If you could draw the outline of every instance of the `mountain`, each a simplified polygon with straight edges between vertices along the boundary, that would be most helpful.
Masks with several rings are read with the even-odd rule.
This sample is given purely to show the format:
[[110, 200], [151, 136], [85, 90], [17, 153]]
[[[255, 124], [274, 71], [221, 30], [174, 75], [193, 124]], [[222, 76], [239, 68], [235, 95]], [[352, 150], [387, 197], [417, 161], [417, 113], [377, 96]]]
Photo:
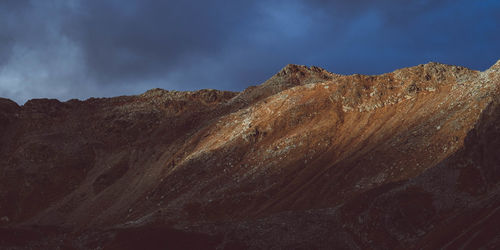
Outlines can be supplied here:
[[238, 92], [207, 90], [183, 92], [152, 89], [140, 95], [61, 102], [53, 99], [34, 99], [21, 106], [8, 99], [0, 99], [0, 246], [12, 249], [65, 247], [71, 249], [263, 249], [308, 249], [481, 248], [498, 248], [500, 244], [500, 162], [500, 61], [483, 73], [458, 66], [430, 63], [375, 76], [334, 74], [317, 67], [288, 65], [263, 84]]

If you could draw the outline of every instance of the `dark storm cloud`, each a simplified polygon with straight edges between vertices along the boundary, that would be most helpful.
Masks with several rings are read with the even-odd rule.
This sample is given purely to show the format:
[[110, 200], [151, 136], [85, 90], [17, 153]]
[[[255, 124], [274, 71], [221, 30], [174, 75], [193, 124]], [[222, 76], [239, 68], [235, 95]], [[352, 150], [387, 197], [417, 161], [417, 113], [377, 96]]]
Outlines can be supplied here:
[[16, 30], [13, 29], [12, 25], [9, 24], [14, 15], [18, 14], [22, 8], [27, 6], [28, 1], [5, 0], [7, 1], [2, 2], [2, 8], [0, 8], [0, 61], [0, 66], [8, 61], [8, 59], [11, 53], [12, 47], [16, 38], [22, 34], [16, 34]]
[[[428, 0], [412, 1], [399, 1], [393, 0], [371, 1], [366, 0], [344, 1], [312, 0], [306, 2], [325, 13], [329, 13], [327, 20], [320, 26], [330, 33], [320, 37], [324, 41], [333, 40], [333, 46], [323, 46], [327, 54], [338, 56], [328, 58], [324, 57], [326, 65], [339, 65], [338, 71], [345, 73], [359, 72], [364, 73], [381, 73], [395, 68], [433, 61], [462, 65], [483, 70], [487, 68], [500, 57], [499, 34], [500, 15], [498, 15], [500, 5], [499, 1], [452, 1], [446, 0], [432, 1]], [[338, 28], [338, 23], [343, 23], [342, 28]]]
[[241, 27], [244, 22], [250, 18], [251, 1], [154, 1], [150, 0], [131, 3], [123, 1], [89, 1], [77, 9], [64, 28], [64, 33], [76, 41], [83, 50], [86, 62], [92, 75], [96, 77], [103, 83], [113, 83], [117, 81], [139, 80], [145, 77], [154, 77], [158, 74], [164, 74], [173, 66], [190, 57], [213, 56], [226, 46], [227, 41], [237, 28]]
[[378, 1], [360, 0], [343, 1], [311, 0], [204, 1], [198, 0], [177, 1], [61, 0], [33, 1], [5, 0], [0, 3], [0, 95], [22, 102], [32, 97], [80, 98], [139, 93], [153, 87], [182, 90], [208, 88], [239, 90], [252, 84], [259, 84], [287, 63], [318, 65], [339, 73], [382, 73], [402, 67], [433, 61], [462, 65], [483, 70], [500, 58], [500, 16], [500, 4], [496, 1], [432, 0], [407, 1], [385, 0]]

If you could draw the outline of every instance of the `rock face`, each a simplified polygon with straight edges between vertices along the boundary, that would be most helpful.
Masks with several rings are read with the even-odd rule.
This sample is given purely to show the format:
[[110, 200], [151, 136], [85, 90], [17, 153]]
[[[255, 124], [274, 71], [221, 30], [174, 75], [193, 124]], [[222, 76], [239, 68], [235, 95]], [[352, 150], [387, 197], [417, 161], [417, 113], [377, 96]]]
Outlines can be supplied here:
[[332, 74], [320, 68], [289, 65], [263, 84], [249, 88], [239, 93], [213, 90], [179, 92], [154, 89], [141, 95], [62, 102], [45, 99], [31, 100], [21, 107], [9, 100], [0, 98], [0, 246], [48, 248], [63, 246], [76, 249], [103, 247], [111, 249], [158, 248], [260, 249], [264, 248], [303, 249], [474, 248], [500, 246], [500, 153], [500, 62], [482, 73], [458, 66], [429, 63], [376, 76]]

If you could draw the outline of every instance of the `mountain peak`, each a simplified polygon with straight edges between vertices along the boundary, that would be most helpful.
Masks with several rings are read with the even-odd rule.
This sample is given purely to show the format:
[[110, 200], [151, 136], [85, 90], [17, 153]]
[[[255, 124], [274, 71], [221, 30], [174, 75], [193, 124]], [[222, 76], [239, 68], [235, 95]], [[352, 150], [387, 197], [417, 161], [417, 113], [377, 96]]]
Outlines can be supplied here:
[[312, 66], [308, 67], [304, 65], [288, 64], [272, 77], [270, 79], [263, 83], [264, 86], [269, 85], [290, 87], [300, 85], [319, 82], [323, 81], [330, 80], [336, 76], [336, 75], [326, 70], [316, 66]]
[[[318, 67], [289, 64], [264, 83], [238, 93], [218, 90], [176, 91], [153, 89], [137, 96], [91, 99], [74, 104], [45, 99], [33, 100], [21, 106], [0, 97], [0, 232], [11, 232], [8, 237], [17, 237], [25, 246], [47, 244], [46, 234], [56, 247], [62, 238], [73, 246], [98, 243], [109, 247], [127, 240], [144, 239], [134, 235], [149, 235], [136, 246], [170, 237], [175, 241], [179, 235], [194, 241], [213, 236], [252, 248], [288, 248], [292, 246], [327, 249], [340, 244], [349, 248], [399, 248], [406, 245], [455, 248], [455, 242], [474, 242], [469, 248], [481, 248], [485, 242], [496, 242], [496, 228], [500, 179], [498, 151], [500, 131], [498, 71], [485, 74], [462, 67], [435, 63], [428, 63], [380, 75], [336, 75]], [[22, 242], [28, 225], [41, 238]], [[61, 236], [52, 233], [53, 227], [61, 230]], [[0, 233], [0, 249], [6, 238]], [[500, 69], [499, 61], [490, 70]], [[471, 228], [469, 221], [479, 221]], [[482, 241], [469, 241], [476, 236]], [[450, 220], [458, 222], [450, 227]]]
[[292, 64], [288, 64], [280, 70], [276, 75], [281, 76], [291, 75], [296, 74], [300, 74], [304, 75], [307, 74], [314, 73], [333, 74], [320, 67], [316, 66], [310, 66], [310, 67], [303, 65]]
[[489, 70], [493, 70], [496, 71], [500, 70], [500, 60], [499, 60], [489, 68]]

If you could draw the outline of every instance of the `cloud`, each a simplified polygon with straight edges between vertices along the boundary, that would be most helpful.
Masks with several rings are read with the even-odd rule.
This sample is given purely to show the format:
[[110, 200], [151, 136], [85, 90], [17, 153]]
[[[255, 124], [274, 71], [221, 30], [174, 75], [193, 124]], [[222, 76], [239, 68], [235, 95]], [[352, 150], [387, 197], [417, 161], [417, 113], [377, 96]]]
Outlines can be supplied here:
[[375, 1], [362, 0], [346, 1], [308, 0], [205, 1], [199, 0], [174, 1], [62, 0], [33, 1], [25, 0], [5, 0], [0, 3], [0, 96], [11, 98], [21, 103], [30, 98], [43, 97], [65, 99], [140, 93], [154, 87], [182, 90], [209, 88], [239, 90], [262, 82], [288, 63], [318, 65], [339, 73], [356, 73], [375, 74], [430, 61], [437, 61], [484, 69], [497, 60], [500, 54], [499, 16], [500, 4], [495, 1], [438, 0], [402, 1], [389, 0]]
[[111, 84], [118, 81], [130, 80], [137, 81], [165, 73], [172, 67], [181, 63], [187, 58], [194, 56], [212, 56], [218, 53], [223, 49], [234, 30], [238, 28], [241, 22], [248, 18], [247, 13], [253, 7], [245, 1], [149, 1], [123, 3], [123, 1], [88, 1], [85, 6], [80, 6], [69, 19], [63, 33], [78, 42], [84, 53], [85, 63], [89, 68], [91, 75], [95, 77], [98, 82], [104, 84]]

